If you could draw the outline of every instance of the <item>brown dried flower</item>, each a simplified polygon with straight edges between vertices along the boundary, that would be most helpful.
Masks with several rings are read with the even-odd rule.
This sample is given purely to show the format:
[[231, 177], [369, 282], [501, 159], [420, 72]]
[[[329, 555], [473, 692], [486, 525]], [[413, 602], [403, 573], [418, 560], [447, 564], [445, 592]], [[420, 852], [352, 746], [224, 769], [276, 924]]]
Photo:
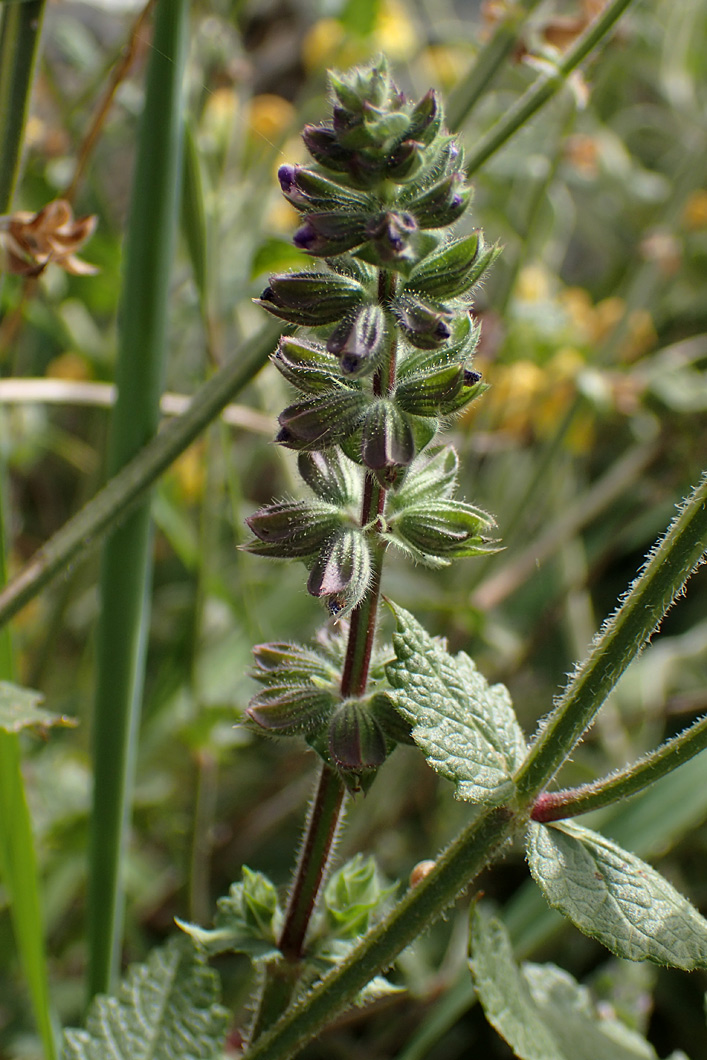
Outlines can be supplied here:
[[62, 198], [46, 204], [36, 215], [26, 211], [18, 211], [0, 218], [0, 237], [5, 245], [7, 269], [14, 274], [30, 277], [39, 276], [50, 263], [57, 264], [73, 275], [93, 275], [98, 271], [96, 267], [78, 258], [75, 254], [94, 232], [97, 222], [96, 214], [74, 219], [71, 205]]

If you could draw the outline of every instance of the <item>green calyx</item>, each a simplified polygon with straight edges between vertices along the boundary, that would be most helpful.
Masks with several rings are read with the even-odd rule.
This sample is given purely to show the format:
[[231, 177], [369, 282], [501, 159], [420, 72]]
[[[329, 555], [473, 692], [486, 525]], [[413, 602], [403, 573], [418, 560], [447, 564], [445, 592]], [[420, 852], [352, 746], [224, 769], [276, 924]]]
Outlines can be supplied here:
[[279, 642], [258, 645], [254, 650], [254, 667], [250, 674], [262, 688], [251, 699], [245, 715], [246, 725], [268, 736], [303, 736], [328, 765], [336, 770], [352, 791], [360, 790], [366, 776], [374, 773], [399, 743], [411, 741], [409, 727], [394, 710], [385, 692], [384, 667], [393, 654], [390, 647], [377, 654], [372, 667], [373, 691], [363, 697], [343, 697], [340, 691], [342, 659], [341, 637], [323, 638], [315, 647]]

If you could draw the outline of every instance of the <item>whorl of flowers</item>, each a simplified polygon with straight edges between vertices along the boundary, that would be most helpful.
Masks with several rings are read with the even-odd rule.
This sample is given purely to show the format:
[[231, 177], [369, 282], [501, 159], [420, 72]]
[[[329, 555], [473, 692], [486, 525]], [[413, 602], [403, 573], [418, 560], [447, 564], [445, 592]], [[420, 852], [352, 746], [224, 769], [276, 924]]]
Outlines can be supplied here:
[[[492, 551], [485, 534], [495, 525], [489, 515], [455, 498], [458, 459], [452, 448], [430, 446], [441, 424], [480, 395], [486, 387], [471, 364], [480, 333], [470, 314], [470, 293], [499, 251], [485, 245], [480, 232], [454, 239], [448, 231], [467, 209], [472, 195], [464, 173], [463, 151], [444, 127], [441, 104], [432, 90], [417, 103], [407, 100], [391, 81], [384, 59], [344, 75], [330, 75], [334, 109], [330, 124], [306, 126], [302, 135], [313, 164], [281, 166], [278, 176], [284, 196], [302, 215], [293, 243], [317, 261], [311, 269], [272, 276], [258, 303], [288, 324], [313, 329], [308, 336], [285, 334], [271, 359], [298, 395], [280, 415], [277, 442], [298, 452], [299, 473], [313, 495], [312, 500], [284, 500], [261, 509], [246, 520], [254, 536], [247, 549], [262, 556], [301, 558], [309, 569], [308, 592], [323, 599], [331, 616], [342, 619], [359, 606], [371, 588], [375, 552], [390, 543], [430, 567], [446, 567], [453, 559]], [[284, 645], [264, 645], [257, 648], [255, 677], [265, 686], [249, 707], [250, 720], [271, 733], [303, 733], [323, 756], [344, 773], [360, 774], [381, 764], [400, 731], [400, 723], [381, 695], [372, 693], [366, 701], [342, 701], [337, 690], [338, 671], [330, 653]], [[374, 489], [379, 497], [374, 517], [361, 521], [362, 497]]]

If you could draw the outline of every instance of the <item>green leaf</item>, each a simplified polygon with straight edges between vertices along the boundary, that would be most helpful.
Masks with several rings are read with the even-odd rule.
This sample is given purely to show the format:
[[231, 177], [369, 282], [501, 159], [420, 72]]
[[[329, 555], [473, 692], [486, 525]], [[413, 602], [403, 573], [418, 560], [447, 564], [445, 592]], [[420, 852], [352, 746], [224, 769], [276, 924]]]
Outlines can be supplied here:
[[223, 952], [244, 953], [254, 961], [270, 960], [280, 955], [276, 942], [281, 927], [282, 915], [274, 886], [267, 877], [244, 866], [242, 882], [232, 883], [228, 896], [220, 898], [217, 903], [217, 911], [213, 929], [205, 929], [177, 918], [177, 925], [212, 956]]
[[43, 699], [42, 694], [6, 681], [0, 681], [0, 730], [10, 733], [16, 733], [25, 728], [34, 727], [44, 729], [54, 726], [75, 726], [77, 721], [68, 717], [54, 714], [37, 706]]
[[614, 1017], [598, 1011], [587, 988], [581, 985], [568, 973], [553, 965], [524, 964], [521, 970], [514, 961], [509, 935], [500, 921], [489, 916], [478, 905], [473, 912], [471, 931], [472, 959], [470, 964], [479, 1000], [490, 1023], [522, 1060], [658, 1060], [653, 1047], [639, 1034]]
[[327, 919], [331, 932], [341, 938], [349, 938], [361, 935], [367, 931], [371, 921], [382, 908], [388, 897], [396, 890], [396, 886], [384, 887], [381, 883], [374, 858], [358, 854], [332, 875], [325, 888], [323, 896]]
[[657, 1060], [657, 1055], [651, 1044], [640, 1034], [612, 1015], [606, 1014], [604, 1009], [598, 1011], [589, 990], [580, 984], [566, 971], [552, 964], [541, 965], [532, 963], [524, 963], [522, 972], [536, 1006], [568, 1060], [595, 1060], [600, 1057], [604, 1060]]
[[567, 821], [547, 826], [531, 823], [527, 839], [527, 853], [531, 872], [550, 905], [558, 909], [584, 933], [599, 940], [616, 955], [633, 960], [646, 960], [687, 970], [707, 966], [707, 922], [695, 909], [663, 876], [640, 859], [606, 838], [579, 825]]
[[442, 642], [430, 636], [411, 614], [391, 603], [399, 628], [393, 639], [397, 660], [386, 667], [388, 680], [397, 693], [392, 697], [399, 712], [413, 726], [412, 735], [433, 768], [457, 784], [456, 795], [461, 799], [493, 805], [501, 804], [513, 795], [512, 774], [525, 755], [525, 739], [515, 716], [508, 691], [503, 685], [489, 686], [470, 658], [463, 652], [454, 657], [448, 654]]
[[217, 976], [205, 966], [192, 945], [180, 937], [150, 954], [147, 963], [131, 966], [116, 997], [98, 995], [91, 1004], [85, 1030], [66, 1030], [62, 1060], [167, 1060], [211, 1060], [220, 1055], [229, 1020], [229, 1013], [218, 1004], [219, 989]]
[[488, 1021], [522, 1060], [566, 1060], [558, 1045], [534, 1004], [527, 985], [514, 961], [510, 939], [500, 920], [490, 918], [477, 904], [472, 913], [470, 945], [472, 954], [470, 965], [478, 997]]
[[271, 237], [264, 240], [255, 253], [251, 268], [250, 279], [253, 280], [264, 273], [279, 272], [292, 268], [297, 269], [304, 269], [311, 263], [311, 259], [303, 252], [294, 247], [291, 242], [275, 237]]

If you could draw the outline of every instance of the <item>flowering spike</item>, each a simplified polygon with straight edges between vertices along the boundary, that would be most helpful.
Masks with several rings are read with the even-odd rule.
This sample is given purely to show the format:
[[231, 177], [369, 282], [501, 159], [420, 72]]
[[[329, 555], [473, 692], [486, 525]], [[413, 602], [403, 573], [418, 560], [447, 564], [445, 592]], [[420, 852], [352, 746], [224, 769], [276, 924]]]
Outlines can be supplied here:
[[[471, 316], [468, 296], [495, 258], [498, 248], [486, 246], [480, 231], [453, 239], [445, 230], [463, 215], [471, 200], [461, 148], [445, 128], [441, 103], [432, 90], [419, 101], [409, 101], [393, 84], [385, 59], [330, 77], [332, 109], [328, 122], [304, 127], [303, 140], [314, 163], [281, 165], [277, 175], [284, 197], [301, 215], [293, 244], [317, 260], [315, 268], [272, 276], [258, 303], [292, 326], [318, 328], [315, 336], [283, 335], [271, 361], [301, 396], [279, 414], [277, 442], [298, 453], [298, 471], [316, 499], [278, 502], [257, 511], [247, 520], [255, 538], [245, 548], [260, 555], [300, 557], [308, 568], [307, 591], [322, 600], [330, 616], [340, 620], [355, 612], [348, 648], [332, 668], [326, 651], [274, 644], [256, 648], [254, 678], [264, 687], [247, 711], [252, 722], [272, 734], [300, 732], [352, 790], [363, 790], [396, 741], [410, 740], [409, 728], [380, 687], [366, 694], [367, 667], [383, 553], [389, 543], [431, 567], [443, 568], [456, 558], [495, 550], [486, 537], [494, 520], [473, 506], [454, 500], [459, 462], [452, 448], [428, 448], [442, 421], [487, 389], [472, 363], [480, 331]], [[345, 698], [355, 686], [360, 698]]]

